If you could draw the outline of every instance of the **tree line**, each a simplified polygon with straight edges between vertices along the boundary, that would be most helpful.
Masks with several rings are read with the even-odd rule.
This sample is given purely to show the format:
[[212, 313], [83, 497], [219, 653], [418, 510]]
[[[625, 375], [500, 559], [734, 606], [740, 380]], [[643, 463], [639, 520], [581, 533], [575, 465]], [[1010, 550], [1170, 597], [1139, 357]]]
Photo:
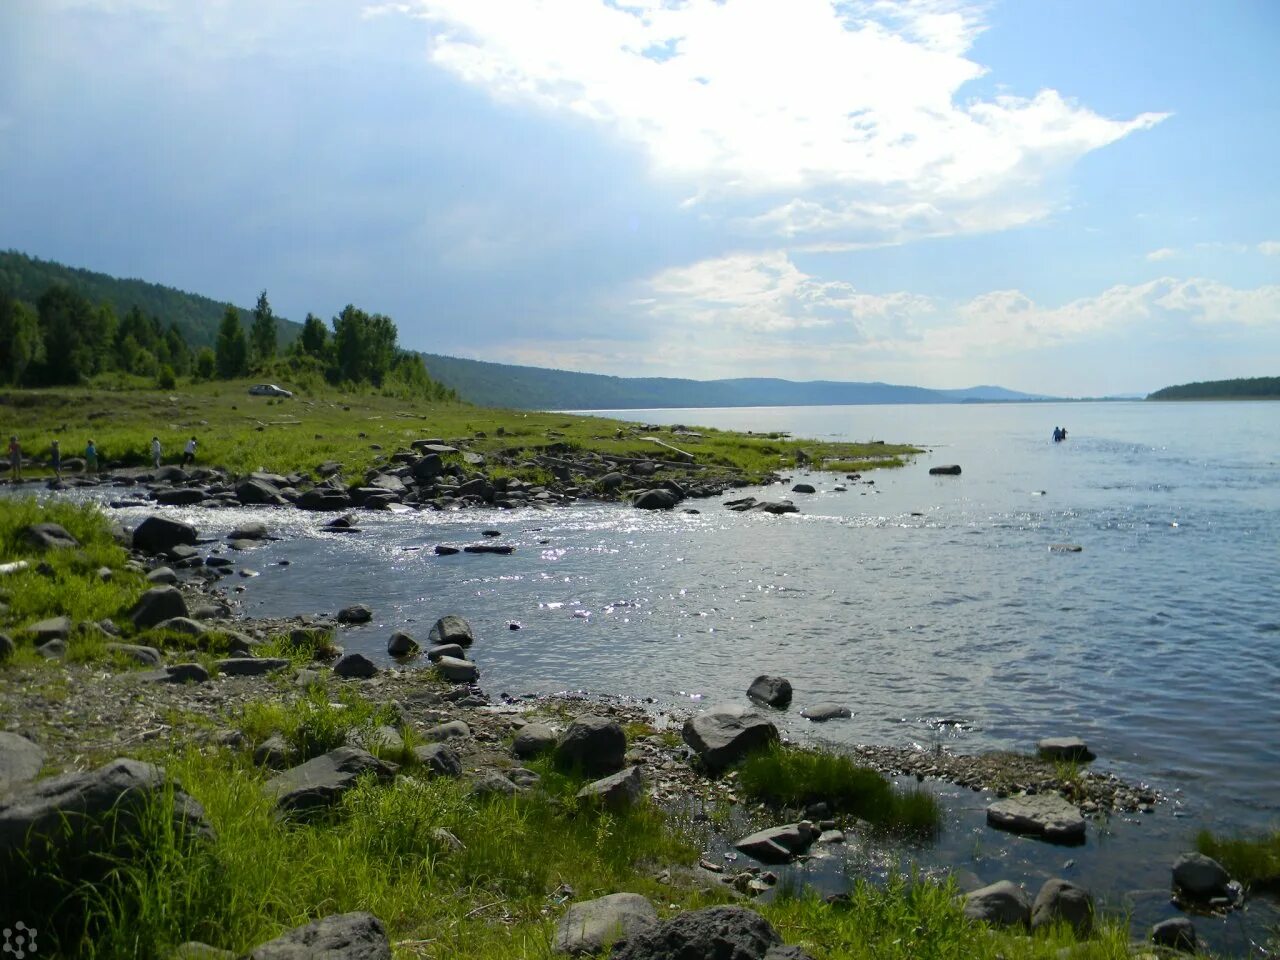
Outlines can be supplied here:
[[1280, 398], [1280, 377], [1260, 377], [1215, 381], [1197, 382], [1167, 387], [1150, 394], [1146, 399], [1153, 400], [1235, 399], [1273, 399]]
[[0, 385], [39, 387], [85, 383], [102, 374], [117, 373], [154, 380], [162, 388], [172, 388], [180, 376], [201, 380], [243, 378], [252, 374], [304, 376], [317, 373], [333, 385], [369, 386], [435, 400], [457, 400], [456, 393], [431, 379], [420, 355], [399, 348], [397, 327], [390, 317], [348, 305], [328, 325], [309, 313], [300, 336], [283, 348], [279, 341], [279, 324], [265, 290], [258, 297], [247, 331], [237, 308], [228, 305], [217, 330], [214, 347], [192, 345], [177, 324], [146, 313], [135, 304], [120, 318], [110, 302], [95, 304], [79, 290], [55, 282], [31, 304], [0, 288]]

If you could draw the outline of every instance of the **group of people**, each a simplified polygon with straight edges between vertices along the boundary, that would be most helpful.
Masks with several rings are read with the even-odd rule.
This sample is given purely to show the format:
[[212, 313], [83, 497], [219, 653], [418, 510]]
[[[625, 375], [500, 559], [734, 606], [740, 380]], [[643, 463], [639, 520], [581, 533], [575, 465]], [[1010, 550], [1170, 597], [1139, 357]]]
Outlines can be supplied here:
[[1055, 426], [1052, 438], [1054, 442], [1061, 442], [1067, 438], [1067, 428]]
[[[17, 435], [11, 435], [8, 449], [12, 480], [19, 483], [22, 479], [22, 448]], [[95, 474], [99, 472], [99, 453], [94, 440], [90, 437], [85, 448], [85, 473]], [[59, 440], [53, 439], [50, 445], [49, 465], [58, 479], [62, 477], [62, 459]], [[182, 464], [186, 466], [194, 463], [197, 449], [197, 438], [193, 436], [185, 443]], [[150, 445], [150, 452], [153, 466], [158, 469], [162, 460], [162, 447], [158, 437], [153, 436]]]

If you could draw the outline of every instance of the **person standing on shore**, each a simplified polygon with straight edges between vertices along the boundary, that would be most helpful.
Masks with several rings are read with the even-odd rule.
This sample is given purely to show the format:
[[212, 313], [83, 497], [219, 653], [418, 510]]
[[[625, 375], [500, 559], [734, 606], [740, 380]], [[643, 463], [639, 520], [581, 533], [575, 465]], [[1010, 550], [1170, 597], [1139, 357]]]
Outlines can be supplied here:
[[57, 479], [61, 480], [61, 458], [59, 441], [55, 438], [51, 443], [50, 458], [50, 464], [54, 472]]
[[150, 447], [154, 468], [157, 469], [161, 466], [162, 449], [158, 437], [153, 436]]
[[194, 463], [197, 444], [196, 436], [192, 436], [186, 444], [184, 450], [183, 467]]
[[98, 454], [96, 446], [92, 438], [87, 443], [85, 454], [86, 460], [86, 472], [92, 474], [98, 473]]
[[22, 456], [20, 444], [16, 435], [11, 435], [8, 449], [12, 475], [12, 482], [16, 483], [21, 481], [21, 462]]

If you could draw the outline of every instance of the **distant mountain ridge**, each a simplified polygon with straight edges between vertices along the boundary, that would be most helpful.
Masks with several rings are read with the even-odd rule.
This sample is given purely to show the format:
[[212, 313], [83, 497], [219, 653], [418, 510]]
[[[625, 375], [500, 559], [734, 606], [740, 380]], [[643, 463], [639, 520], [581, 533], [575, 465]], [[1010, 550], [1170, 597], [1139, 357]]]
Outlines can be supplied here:
[[[1045, 400], [1053, 398], [989, 386], [942, 390], [878, 382], [796, 381], [774, 378], [737, 378], [705, 381], [679, 378], [631, 378], [489, 362], [423, 352], [431, 377], [456, 390], [461, 397], [476, 404], [522, 409], [633, 409], [654, 408], [949, 403]], [[134, 305], [166, 322], [174, 321], [191, 344], [212, 346], [226, 303], [143, 280], [118, 278], [9, 251], [0, 253], [0, 289], [33, 304], [50, 284], [61, 283], [78, 290], [95, 302], [110, 302], [120, 315]], [[280, 319], [281, 340], [288, 343], [298, 336], [302, 324]], [[244, 320], [251, 311], [238, 307]]]

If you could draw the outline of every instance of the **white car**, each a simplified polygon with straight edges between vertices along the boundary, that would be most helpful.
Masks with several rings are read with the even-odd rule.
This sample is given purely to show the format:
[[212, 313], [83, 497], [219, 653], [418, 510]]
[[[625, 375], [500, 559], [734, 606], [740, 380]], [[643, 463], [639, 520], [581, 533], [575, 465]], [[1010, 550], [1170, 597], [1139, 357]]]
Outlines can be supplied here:
[[249, 388], [249, 394], [255, 396], [286, 397], [292, 397], [293, 393], [274, 384], [258, 384]]

